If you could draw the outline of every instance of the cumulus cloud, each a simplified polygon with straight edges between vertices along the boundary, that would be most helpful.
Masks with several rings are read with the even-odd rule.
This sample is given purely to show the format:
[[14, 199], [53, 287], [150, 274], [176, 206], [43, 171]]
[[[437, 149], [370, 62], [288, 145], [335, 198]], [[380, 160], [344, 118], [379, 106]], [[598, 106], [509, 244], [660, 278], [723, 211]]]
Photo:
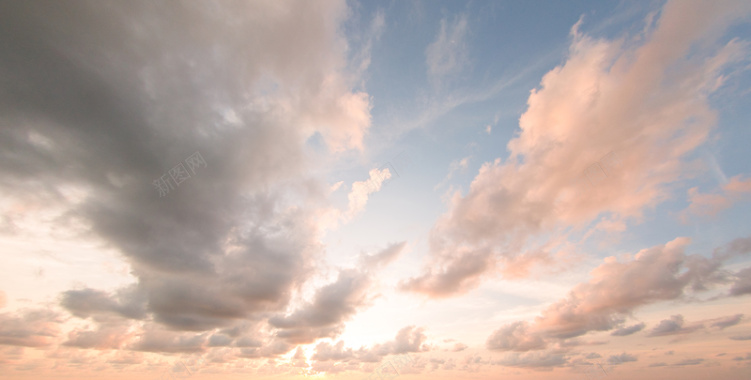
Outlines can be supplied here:
[[[519, 134], [507, 144], [509, 157], [483, 164], [466, 195], [456, 193], [451, 200], [448, 212], [435, 223], [430, 236], [430, 260], [421, 274], [404, 283], [402, 288], [432, 297], [444, 297], [467, 291], [514, 262], [511, 258], [524, 254], [531, 237], [559, 234], [567, 229], [588, 224], [603, 216], [619, 222], [638, 220], [645, 208], [652, 207], [672, 196], [669, 185], [693, 175], [695, 166], [686, 157], [706, 141], [717, 119], [706, 98], [717, 89], [723, 67], [748, 55], [742, 42], [733, 40], [718, 50], [711, 50], [706, 42], [751, 10], [751, 5], [732, 0], [718, 3], [671, 1], [664, 6], [657, 26], [626, 45], [622, 40], [595, 39], [580, 32], [577, 24], [572, 30], [573, 39], [566, 62], [547, 73], [529, 97], [527, 110], [519, 119]], [[682, 75], [672, 75], [678, 66]], [[544, 254], [536, 260], [546, 263]]]
[[563, 354], [542, 351], [540, 352], [512, 353], [507, 354], [503, 359], [492, 361], [492, 364], [511, 367], [532, 368], [544, 368], [561, 366], [567, 363], [567, 360]]
[[203, 352], [208, 333], [185, 333], [173, 331], [167, 331], [156, 326], [152, 326], [146, 328], [137, 341], [131, 347], [132, 350], [151, 352], [186, 353], [190, 353]]
[[616, 330], [611, 333], [612, 336], [627, 336], [635, 333], [640, 331], [645, 328], [646, 325], [643, 323], [639, 323], [634, 325], [626, 327], [623, 327]]
[[131, 324], [121, 320], [105, 320], [99, 319], [97, 328], [95, 330], [79, 329], [75, 329], [68, 334], [68, 339], [63, 345], [68, 346], [82, 348], [107, 349], [118, 349], [125, 346], [132, 339], [137, 337]]
[[710, 326], [722, 330], [729, 327], [737, 325], [743, 318], [745, 314], [736, 314], [736, 315], [719, 318], [716, 319], [711, 322]]
[[60, 324], [62, 321], [59, 315], [55, 312], [43, 309], [28, 309], [13, 313], [4, 313], [0, 314], [0, 344], [5, 345], [32, 347], [42, 347], [49, 346], [56, 342], [57, 338], [60, 334]]
[[[348, 11], [345, 0], [317, 4], [240, 2], [164, 5], [143, 0], [125, 4], [82, 1], [66, 5], [48, 3], [46, 12], [38, 12], [36, 4], [22, 3], [0, 5], [0, 43], [7, 53], [0, 62], [0, 71], [14, 73], [4, 77], [0, 100], [0, 189], [7, 198], [40, 208], [57, 207], [87, 227], [86, 237], [119, 251], [129, 263], [137, 282], [113, 293], [89, 288], [64, 291], [60, 303], [75, 316], [93, 319], [99, 329], [72, 331], [66, 344], [78, 347], [115, 347], [126, 343], [112, 337], [126, 327], [116, 318], [154, 321], [158, 326], [139, 331], [127, 345], [137, 350], [159, 352], [194, 352], [202, 350], [214, 329], [230, 330], [248, 321], [255, 323], [284, 312], [319, 262], [321, 228], [316, 221], [327, 206], [327, 183], [304, 174], [313, 162], [308, 140], [318, 136], [329, 153], [360, 149], [370, 125], [370, 99], [367, 93], [353, 89], [360, 84], [356, 74], [347, 72], [348, 47], [339, 27]], [[363, 295], [364, 281], [344, 274], [336, 284], [322, 290], [315, 302], [290, 316], [276, 319], [284, 341], [262, 338], [269, 348], [244, 347], [248, 355], [278, 354], [293, 348], [286, 343], [335, 334]], [[26, 335], [2, 338], [23, 345], [47, 345], [53, 330], [47, 324], [33, 324], [25, 331], [28, 317], [4, 317]], [[221, 346], [245, 333], [235, 336], [216, 334], [210, 345]], [[161, 178], [168, 186], [160, 191], [155, 185]], [[72, 223], [60, 223], [59, 229], [73, 228]], [[78, 197], [67, 194], [74, 188]]]
[[[486, 341], [488, 349], [502, 351], [526, 351], [543, 349], [551, 343], [583, 335], [591, 331], [606, 331], [618, 328], [612, 335], [627, 335], [645, 328], [642, 324], [626, 327], [622, 326], [623, 322], [637, 308], [662, 301], [681, 299], [688, 295], [727, 281], [721, 266], [723, 261], [751, 252], [748, 238], [736, 239], [726, 245], [715, 250], [710, 258], [699, 255], [686, 255], [685, 250], [690, 240], [686, 238], [677, 238], [669, 243], [642, 250], [631, 259], [622, 263], [613, 257], [607, 258], [605, 262], [591, 272], [591, 279], [574, 287], [565, 298], [553, 303], [531, 322], [520, 321], [509, 324], [493, 332]], [[704, 327], [703, 323], [683, 327], [683, 316], [675, 316], [669, 320], [663, 321], [651, 331], [650, 336], [668, 335], [674, 333], [688, 333]], [[723, 319], [719, 322], [726, 324], [733, 322], [735, 317]]]
[[429, 350], [424, 344], [427, 337], [424, 333], [424, 329], [416, 326], [406, 326], [398, 331], [393, 341], [376, 344], [371, 347], [362, 347], [356, 350], [352, 348], [345, 348], [343, 340], [333, 344], [326, 342], [322, 342], [317, 345], [315, 353], [312, 357], [313, 360], [322, 361], [344, 361], [371, 363], [379, 362], [386, 356], [420, 352]]
[[505, 351], [509, 350], [526, 351], [544, 348], [546, 344], [542, 337], [534, 334], [530, 334], [530, 327], [528, 323], [524, 322], [516, 322], [503, 327], [494, 332], [487, 340], [487, 345], [488, 349]]
[[143, 294], [139, 294], [140, 289], [134, 286], [118, 290], [117, 295], [112, 295], [105, 292], [93, 289], [71, 290], [67, 291], [62, 294], [61, 305], [77, 317], [84, 318], [94, 315], [106, 313], [113, 313], [126, 318], [139, 319], [143, 319], [146, 314], [145, 298]]
[[428, 349], [423, 345], [427, 338], [424, 332], [424, 328], [413, 326], [407, 326], [399, 330], [394, 340], [384, 343], [375, 345], [371, 351], [376, 353], [380, 356], [383, 356], [391, 354], [400, 354], [425, 351]]
[[276, 330], [275, 336], [289, 344], [308, 344], [322, 338], [334, 338], [344, 331], [344, 323], [362, 309], [370, 305], [373, 297], [370, 293], [375, 284], [374, 275], [378, 271], [396, 259], [406, 247], [406, 241], [390, 245], [378, 252], [370, 255], [361, 255], [359, 259], [360, 265], [358, 269], [344, 269], [340, 271], [336, 281], [318, 289], [311, 302], [307, 302], [288, 315], [277, 314], [268, 319], [269, 325]]
[[738, 296], [747, 294], [751, 293], [751, 267], [740, 270], [735, 276], [736, 278], [730, 290], [730, 294], [734, 296]]
[[702, 193], [695, 187], [688, 189], [688, 195], [690, 204], [687, 209], [681, 212], [681, 219], [686, 223], [691, 215], [700, 216], [715, 216], [720, 212], [728, 208], [734, 203], [744, 199], [751, 190], [751, 179], [744, 179], [740, 176], [735, 176], [718, 191], [711, 193]]
[[328, 342], [322, 342], [317, 345], [312, 359], [319, 361], [341, 361], [354, 358], [354, 351], [350, 348], [344, 348], [344, 341], [340, 341], [333, 345]]
[[615, 365], [628, 362], [634, 362], [638, 360], [636, 356], [625, 353], [621, 353], [623, 354], [609, 356], [607, 362], [612, 365]]
[[684, 325], [684, 318], [681, 314], [671, 316], [668, 320], [663, 320], [651, 330], [648, 336], [652, 337], [685, 334], [691, 333], [703, 328], [703, 324], [697, 323], [688, 325]]
[[370, 299], [368, 292], [371, 281], [367, 275], [355, 270], [343, 270], [336, 281], [318, 290], [313, 301], [303, 306], [288, 316], [276, 316], [269, 319], [270, 325], [278, 329], [277, 336], [291, 344], [304, 344], [311, 343], [320, 338], [335, 337], [343, 331], [345, 321], [356, 313], [359, 308], [369, 305]]
[[451, 350], [453, 352], [459, 352], [464, 350], [468, 348], [468, 346], [462, 343], [458, 342], [457, 343], [456, 342]]

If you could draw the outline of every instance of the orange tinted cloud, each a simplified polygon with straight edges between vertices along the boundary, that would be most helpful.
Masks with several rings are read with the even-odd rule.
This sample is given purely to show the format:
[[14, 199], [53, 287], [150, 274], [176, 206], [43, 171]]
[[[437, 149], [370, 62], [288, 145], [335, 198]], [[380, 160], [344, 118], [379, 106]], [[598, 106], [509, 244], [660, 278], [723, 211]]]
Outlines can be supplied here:
[[747, 195], [747, 193], [751, 193], [751, 179], [743, 179], [740, 175], [734, 177], [720, 189], [712, 193], [702, 193], [695, 187], [689, 189], [688, 194], [690, 203], [688, 208], [681, 212], [681, 220], [686, 223], [691, 215], [702, 216], [715, 216], [720, 212], [728, 208], [734, 203], [743, 200]]
[[572, 40], [567, 61], [544, 75], [539, 89], [532, 90], [528, 100], [528, 110], [519, 118], [519, 135], [508, 143], [509, 158], [483, 164], [466, 195], [455, 194], [450, 203], [450, 210], [437, 221], [431, 233], [430, 248], [431, 260], [421, 275], [403, 283], [402, 288], [435, 297], [444, 297], [471, 289], [485, 276], [493, 276], [498, 269], [513, 273], [514, 268], [500, 268], [504, 257], [523, 255], [531, 237], [560, 231], [589, 223], [604, 215], [613, 221], [638, 220], [644, 210], [672, 196], [667, 185], [690, 176], [696, 171], [685, 156], [704, 143], [716, 121], [716, 115], [707, 102], [707, 95], [716, 89], [724, 66], [748, 55], [742, 42], [732, 41], [716, 51], [696, 43], [707, 41], [751, 9], [751, 5], [740, 2], [673, 1], [666, 4], [656, 27], [631, 41], [594, 39], [578, 31], [578, 24], [572, 28]]
[[[512, 323], [502, 327], [491, 334], [487, 341], [488, 349], [503, 351], [528, 351], [546, 348], [549, 344], [584, 335], [591, 331], [606, 331], [618, 328], [613, 335], [627, 335], [643, 329], [643, 325], [621, 328], [626, 319], [637, 308], [657, 302], [678, 299], [688, 294], [705, 290], [716, 284], [728, 282], [721, 265], [724, 261], [737, 256], [751, 253], [751, 238], [736, 239], [727, 245], [714, 251], [711, 259], [698, 255], [686, 255], [685, 250], [691, 240], [684, 238], [678, 238], [665, 244], [642, 250], [636, 254], [632, 260], [621, 262], [613, 257], [606, 258], [605, 262], [591, 272], [591, 279], [574, 287], [565, 298], [553, 303], [531, 322], [521, 321]], [[704, 322], [689, 326], [683, 326], [683, 319], [677, 317], [672, 320], [665, 321], [652, 332], [653, 336], [665, 335], [670, 331], [685, 331], [679, 329], [686, 327], [692, 331], [704, 327]], [[710, 320], [712, 327], [722, 328], [738, 323], [742, 315]]]

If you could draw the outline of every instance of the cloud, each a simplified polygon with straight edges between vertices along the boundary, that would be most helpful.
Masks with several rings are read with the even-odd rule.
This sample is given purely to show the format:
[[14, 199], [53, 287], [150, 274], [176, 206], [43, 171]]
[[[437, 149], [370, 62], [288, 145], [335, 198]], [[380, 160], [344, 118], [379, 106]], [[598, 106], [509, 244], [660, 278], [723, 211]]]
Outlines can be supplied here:
[[468, 346], [462, 343], [458, 342], [457, 343], [456, 342], [451, 350], [453, 352], [460, 352], [468, 348]]
[[363, 41], [361, 41], [361, 46], [357, 53], [353, 63], [357, 65], [355, 72], [358, 77], [363, 76], [371, 63], [371, 55], [373, 44], [379, 40], [385, 28], [385, 15], [382, 9], [378, 9], [375, 13], [365, 34], [359, 38]]
[[[747, 56], [745, 43], [733, 40], [715, 51], [709, 43], [729, 25], [748, 13], [751, 6], [738, 1], [715, 3], [671, 1], [666, 4], [655, 29], [631, 43], [592, 38], [580, 32], [577, 25], [572, 30], [572, 41], [566, 62], [547, 73], [528, 99], [528, 108], [519, 119], [519, 134], [506, 145], [510, 156], [505, 160], [497, 159], [481, 166], [466, 195], [455, 193], [447, 211], [435, 224], [430, 235], [430, 260], [422, 274], [403, 283], [403, 289], [422, 293], [430, 297], [446, 297], [467, 291], [514, 262], [511, 258], [525, 255], [525, 247], [533, 237], [556, 236], [567, 229], [585, 226], [603, 216], [616, 221], [639, 220], [644, 210], [671, 197], [670, 185], [695, 174], [694, 165], [685, 157], [705, 142], [717, 119], [706, 98], [714, 90], [723, 66]], [[679, 66], [682, 75], [672, 75]]]
[[427, 337], [424, 333], [424, 329], [416, 326], [406, 326], [398, 331], [394, 340], [374, 345], [368, 348], [362, 347], [356, 350], [344, 347], [344, 342], [340, 341], [335, 344], [324, 342], [318, 344], [312, 359], [319, 361], [342, 361], [379, 363], [385, 356], [421, 352], [429, 349], [423, 345]]
[[394, 340], [384, 343], [375, 345], [371, 351], [376, 353], [380, 356], [383, 356], [391, 354], [397, 354], [412, 353], [424, 351], [428, 350], [423, 344], [426, 340], [426, 336], [423, 328], [414, 326], [407, 326], [399, 330]]
[[736, 340], [740, 341], [751, 340], [751, 334], [747, 334], [749, 335], [745, 335], [731, 336], [730, 339], [732, 340]]
[[139, 319], [143, 319], [146, 315], [146, 311], [145, 298], [143, 294], [139, 294], [139, 288], [132, 286], [129, 288], [120, 289], [115, 296], [105, 292], [93, 289], [71, 290], [64, 292], [60, 304], [74, 315], [81, 318], [86, 318], [93, 315], [105, 313], [113, 313], [126, 318]]
[[359, 261], [364, 268], [373, 269], [381, 268], [386, 266], [398, 258], [404, 250], [407, 245], [406, 240], [398, 243], [394, 243], [382, 250], [372, 255], [361, 255]]
[[607, 360], [608, 364], [615, 365], [616, 365], [628, 362], [634, 362], [638, 360], [636, 356], [625, 353], [621, 353], [623, 354], [609, 356]]
[[710, 326], [715, 327], [721, 330], [725, 329], [725, 328], [737, 325], [743, 318], [744, 314], [736, 314], [736, 315], [718, 318], [713, 321]]
[[308, 344], [322, 338], [334, 338], [344, 331], [344, 323], [362, 309], [370, 306], [373, 296], [369, 293], [374, 285], [374, 274], [397, 258], [406, 246], [406, 241], [392, 244], [380, 251], [372, 255], [360, 255], [360, 269], [341, 269], [335, 281], [317, 290], [312, 301], [304, 304], [289, 315], [277, 314], [268, 319], [269, 325], [276, 331], [275, 337], [289, 344]]
[[678, 362], [672, 365], [679, 366], [686, 366], [697, 365], [702, 363], [706, 360], [701, 358], [698, 358], [694, 359], [686, 359]]
[[[75, 217], [60, 220], [56, 228], [74, 231], [79, 224], [87, 227], [85, 238], [118, 251], [129, 264], [136, 282], [112, 293], [90, 288], [64, 291], [60, 303], [75, 316], [94, 319], [98, 329], [73, 331], [66, 344], [79, 347], [114, 347], [125, 343], [112, 338], [121, 327], [107, 317], [153, 321], [156, 325], [126, 343], [137, 350], [157, 352], [195, 352], [203, 349], [215, 329], [230, 330], [247, 322], [266, 324], [266, 318], [282, 314], [319, 263], [321, 254], [319, 216], [328, 206], [328, 184], [307, 174], [315, 161], [308, 140], [319, 137], [328, 153], [361, 150], [371, 121], [369, 94], [353, 89], [360, 84], [357, 75], [347, 71], [348, 47], [340, 26], [348, 12], [345, 0], [314, 5], [283, 1], [268, 3], [179, 4], [169, 8], [143, 0], [123, 5], [80, 1], [59, 12], [57, 4], [44, 13], [29, 3], [5, 4], [0, 15], [0, 42], [8, 54], [0, 63], [1, 72], [12, 72], [0, 90], [0, 160], [0, 189], [7, 198], [41, 209], [58, 208]], [[301, 340], [333, 335], [342, 329], [341, 321], [355, 311], [365, 280], [344, 274], [340, 282], [322, 290], [313, 304], [279, 320], [284, 340]], [[50, 342], [52, 327], [38, 323], [26, 331], [24, 317], [8, 318], [25, 336], [2, 338], [18, 344], [41, 345]], [[246, 355], [271, 355], [287, 351], [286, 343], [263, 338], [264, 348], [244, 347]], [[162, 177], [170, 181], [169, 191], [161, 194], [153, 183]], [[195, 168], [186, 161], [197, 152], [206, 164]], [[180, 184], [172, 176], [181, 164], [187, 170]], [[211, 344], [228, 344], [227, 339], [216, 336]]]
[[544, 348], [546, 344], [542, 337], [534, 334], [530, 334], [530, 325], [526, 322], [516, 322], [496, 330], [488, 339], [487, 344], [488, 349], [505, 351], [509, 350], [526, 351]]
[[438, 184], [433, 188], [436, 190], [446, 185], [453, 176], [458, 172], [462, 172], [466, 170], [468, 166], [471, 157], [465, 157], [460, 160], [455, 160], [451, 162], [449, 166], [449, 170], [445, 178]]
[[5, 306], [7, 302], [7, 297], [4, 291], [0, 290], [0, 308], [6, 307]]
[[7, 345], [29, 347], [42, 347], [49, 346], [56, 342], [57, 338], [60, 334], [60, 324], [62, 321], [57, 313], [49, 310], [41, 309], [35, 310], [27, 309], [14, 313], [4, 313], [0, 314], [0, 344]]
[[468, 27], [467, 14], [457, 15], [451, 23], [445, 18], [442, 19], [440, 29], [436, 38], [426, 49], [426, 63], [428, 67], [428, 75], [435, 83], [443, 77], [460, 71], [467, 63], [468, 59], [465, 38], [468, 31]]
[[695, 187], [688, 190], [690, 204], [688, 209], [681, 216], [682, 220], [687, 223], [688, 217], [687, 213], [703, 216], [714, 216], [721, 211], [730, 207], [732, 202], [721, 194], [705, 194], [699, 193], [698, 188]]
[[139, 340], [133, 344], [130, 348], [137, 351], [164, 353], [192, 353], [203, 352], [207, 337], [207, 333], [184, 333], [164, 330], [154, 326], [147, 327], [141, 335]]
[[[637, 308], [662, 301], [681, 299], [688, 294], [705, 290], [712, 286], [726, 282], [721, 265], [723, 261], [751, 252], [751, 247], [748, 246], [749, 238], [736, 239], [722, 247], [715, 249], [710, 259], [699, 255], [686, 255], [685, 250], [690, 240], [686, 238], [677, 238], [670, 242], [640, 251], [631, 260], [620, 262], [614, 257], [606, 258], [604, 263], [590, 272], [591, 279], [574, 287], [567, 296], [544, 309], [532, 322], [520, 321], [503, 326], [490, 335], [486, 343], [488, 349], [500, 351], [523, 351], [543, 349], [553, 342], [558, 342], [583, 335], [591, 331], [605, 331], [616, 329], [613, 335], [641, 330], [644, 326], [640, 324], [628, 327], [622, 327], [624, 320]], [[704, 327], [704, 323], [683, 327], [683, 316], [675, 316], [669, 320], [663, 321], [651, 331], [650, 336], [668, 335], [672, 333], [688, 333]], [[723, 318], [724, 323], [730, 323], [730, 319]]]
[[739, 296], [751, 293], [751, 267], [740, 270], [740, 271], [735, 275], [736, 279], [732, 286], [730, 290], [730, 294], [734, 296]]
[[318, 361], [342, 361], [354, 358], [354, 351], [350, 348], [345, 350], [343, 341], [340, 341], [333, 345], [327, 342], [322, 342], [317, 345], [312, 359]]
[[352, 185], [352, 189], [348, 196], [349, 204], [347, 213], [347, 217], [351, 219], [353, 217], [364, 209], [367, 202], [369, 194], [379, 191], [383, 182], [391, 177], [391, 174], [388, 168], [380, 169], [373, 168], [369, 173], [370, 178], [366, 181], [354, 182]]
[[640, 331], [645, 328], [646, 325], [643, 323], [639, 323], [634, 325], [626, 327], [623, 327], [616, 330], [611, 333], [612, 336], [627, 336], [635, 333]]
[[76, 329], [68, 333], [68, 340], [63, 344], [66, 346], [82, 348], [91, 348], [103, 350], [106, 349], [118, 349], [125, 346], [128, 342], [136, 336], [133, 327], [130, 323], [125, 322], [121, 320], [104, 320], [99, 319], [96, 330]]
[[369, 305], [371, 300], [367, 293], [371, 283], [370, 278], [358, 271], [352, 270], [343, 270], [336, 281], [318, 290], [312, 302], [306, 304], [288, 316], [275, 316], [269, 319], [270, 325], [277, 329], [277, 336], [290, 344], [306, 344], [311, 343], [320, 338], [335, 337], [343, 331], [345, 321], [357, 313], [359, 308]]
[[698, 188], [694, 187], [688, 190], [689, 201], [690, 203], [687, 209], [682, 211], [680, 216], [684, 223], [688, 221], [691, 215], [702, 216], [715, 216], [720, 212], [728, 208], [734, 203], [743, 200], [747, 193], [751, 192], [751, 179], [744, 179], [740, 176], [735, 176], [726, 184], [722, 187], [721, 192], [717, 192], [706, 194], [699, 192]]
[[562, 354], [547, 352], [528, 352], [526, 353], [509, 353], [502, 359], [493, 361], [492, 364], [511, 367], [532, 368], [544, 368], [561, 366], [567, 363], [567, 359]]
[[681, 314], [671, 316], [670, 319], [662, 320], [658, 325], [653, 328], [647, 336], [653, 337], [662, 336], [666, 336], [684, 334], [688, 334], [703, 328], [703, 324], [694, 324], [684, 327], [684, 318]]
[[729, 182], [723, 186], [723, 190], [729, 193], [734, 194], [738, 194], [747, 193], [751, 192], [751, 178], [747, 179], [742, 179], [742, 176], [739, 175], [731, 178]]

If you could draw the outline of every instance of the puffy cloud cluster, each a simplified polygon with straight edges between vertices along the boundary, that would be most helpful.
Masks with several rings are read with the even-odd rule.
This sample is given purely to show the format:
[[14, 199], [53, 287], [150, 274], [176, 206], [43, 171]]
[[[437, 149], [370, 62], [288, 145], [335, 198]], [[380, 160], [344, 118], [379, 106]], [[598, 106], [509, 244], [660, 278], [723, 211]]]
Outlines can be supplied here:
[[627, 336], [633, 334], [642, 330], [646, 327], [646, 323], [640, 323], [633, 325], [619, 328], [611, 333], [611, 335], [616, 336]]
[[690, 323], [686, 323], [683, 316], [679, 314], [674, 315], [667, 319], [660, 321], [646, 336], [653, 337], [689, 334], [698, 331], [702, 331], [708, 328], [712, 328], [718, 330], [723, 330], [726, 328], [734, 326], [741, 322], [743, 318], [744, 314], [739, 314], [703, 321], [698, 321]]
[[424, 333], [424, 329], [414, 326], [406, 326], [397, 333], [394, 340], [374, 345], [370, 348], [362, 347], [356, 350], [351, 348], [344, 348], [344, 341], [340, 341], [335, 344], [324, 342], [319, 343], [316, 347], [316, 351], [312, 359], [320, 361], [340, 361], [357, 363], [360, 362], [380, 362], [384, 356], [419, 352], [426, 351], [429, 349], [424, 343], [427, 337]]
[[[710, 259], [700, 255], [686, 255], [685, 250], [689, 242], [688, 238], [677, 238], [669, 243], [642, 250], [629, 261], [622, 262], [613, 257], [607, 258], [605, 262], [591, 272], [591, 279], [574, 287], [565, 298], [553, 303], [531, 322], [519, 321], [503, 326], [490, 335], [486, 343], [489, 349], [501, 351], [528, 351], [545, 349], [552, 343], [581, 336], [591, 331], [605, 331], [617, 329], [611, 334], [617, 336], [630, 335], [643, 329], [646, 325], [640, 324], [624, 327], [625, 320], [639, 307], [662, 301], [677, 300], [696, 292], [705, 290], [715, 285], [726, 283], [730, 280], [720, 265], [726, 260], [751, 252], [751, 238], [737, 239], [714, 251]], [[675, 316], [668, 320], [663, 321], [650, 332], [651, 337], [694, 331], [705, 327], [705, 323], [683, 326], [683, 316]], [[710, 326], [721, 329], [739, 323], [742, 314], [710, 321]]]
[[60, 324], [62, 321], [60, 315], [53, 311], [42, 309], [30, 309], [26, 310], [22, 310], [16, 313], [4, 313], [0, 314], [0, 345], [5, 345], [31, 347], [42, 347], [49, 346], [57, 342], [57, 339], [60, 334]]
[[492, 364], [511, 367], [532, 368], [545, 368], [562, 366], [567, 363], [567, 359], [564, 354], [544, 351], [544, 352], [511, 353], [502, 359], [493, 361]]
[[[606, 216], [611, 224], [620, 225], [629, 220], [638, 220], [644, 210], [672, 196], [669, 185], [696, 173], [696, 164], [687, 160], [688, 155], [705, 142], [715, 124], [716, 115], [706, 99], [722, 83], [724, 67], [748, 56], [744, 43], [732, 40], [718, 50], [712, 50], [708, 42], [720, 36], [722, 31], [751, 11], [751, 4], [736, 0], [712, 2], [697, 1], [670, 1], [665, 5], [655, 26], [650, 25], [632, 41], [595, 39], [580, 32], [578, 23], [572, 30], [573, 39], [567, 61], [544, 75], [539, 89], [533, 90], [528, 99], [528, 108], [519, 121], [520, 132], [507, 145], [510, 156], [483, 164], [465, 195], [453, 194], [448, 211], [433, 227], [430, 240], [430, 259], [423, 273], [403, 283], [403, 288], [433, 297], [444, 297], [467, 291], [499, 271], [514, 273], [516, 264], [547, 263], [554, 246], [542, 253], [527, 249], [532, 237], [560, 234], [567, 229], [586, 225]], [[739, 190], [745, 183], [737, 182]]]
[[140, 289], [134, 286], [119, 290], [116, 295], [107, 294], [106, 292], [93, 289], [70, 290], [62, 293], [61, 305], [74, 315], [81, 318], [86, 318], [95, 315], [109, 314], [110, 313], [121, 316], [125, 318], [138, 319], [142, 319], [146, 316], [145, 305], [145, 298], [143, 294], [139, 294]]
[[681, 213], [682, 220], [686, 222], [691, 215], [706, 216], [714, 216], [725, 209], [729, 207], [734, 203], [744, 198], [751, 190], [751, 179], [743, 179], [740, 175], [730, 179], [730, 181], [722, 187], [720, 191], [712, 193], [702, 193], [695, 187], [689, 189], [688, 194], [690, 203], [688, 208]]
[[[320, 261], [320, 227], [317, 222], [327, 203], [325, 182], [304, 174], [314, 163], [308, 140], [319, 137], [330, 153], [360, 149], [370, 124], [370, 99], [366, 93], [353, 90], [360, 80], [348, 72], [347, 43], [338, 27], [348, 12], [346, 2], [337, 0], [316, 4], [289, 1], [162, 4], [146, 1], [124, 3], [80, 1], [67, 4], [45, 3], [46, 11], [39, 12], [35, 3], [0, 4], [0, 42], [5, 52], [0, 60], [0, 72], [4, 72], [0, 97], [0, 189], [9, 200], [37, 208], [58, 207], [86, 228], [86, 236], [120, 252], [130, 264], [137, 283], [111, 293], [86, 287], [62, 293], [61, 305], [77, 317], [93, 319], [98, 329], [77, 328], [68, 335], [67, 346], [113, 348], [125, 345], [138, 350], [158, 352], [199, 352], [209, 345], [233, 345], [253, 349], [241, 340], [255, 334], [265, 346], [261, 354], [277, 355], [295, 347], [287, 343], [334, 336], [342, 329], [341, 321], [356, 311], [366, 297], [367, 277], [344, 272], [337, 282], [321, 289], [315, 301], [289, 316], [281, 317]], [[48, 343], [55, 330], [32, 315], [6, 317], [4, 341], [37, 347]], [[179, 167], [197, 151], [204, 161], [201, 168]], [[166, 194], [154, 186], [160, 177], [170, 182]], [[367, 194], [351, 205], [362, 208]], [[60, 229], [74, 228], [61, 218]], [[8, 335], [12, 330], [26, 331], [17, 337]], [[79, 197], [67, 196], [72, 188]], [[271, 327], [261, 323], [271, 318]]]
[[317, 293], [313, 302], [306, 304], [288, 316], [280, 316], [272, 317], [269, 321], [270, 325], [278, 329], [277, 336], [292, 344], [303, 344], [312, 343], [319, 338], [334, 337], [343, 331], [344, 327], [343, 321], [352, 316], [361, 308], [369, 304], [368, 291], [370, 287], [370, 279], [358, 271], [352, 270], [341, 271], [338, 279], [333, 283], [323, 287]]
[[695, 323], [690, 325], [684, 325], [684, 319], [682, 315], [674, 315], [669, 318], [671, 319], [663, 320], [649, 332], [650, 337], [684, 334], [688, 334], [704, 327], [700, 324]]
[[730, 290], [730, 294], [736, 296], [744, 295], [751, 293], [751, 268], [746, 268], [739, 271], [736, 275], [736, 279], [732, 286]]

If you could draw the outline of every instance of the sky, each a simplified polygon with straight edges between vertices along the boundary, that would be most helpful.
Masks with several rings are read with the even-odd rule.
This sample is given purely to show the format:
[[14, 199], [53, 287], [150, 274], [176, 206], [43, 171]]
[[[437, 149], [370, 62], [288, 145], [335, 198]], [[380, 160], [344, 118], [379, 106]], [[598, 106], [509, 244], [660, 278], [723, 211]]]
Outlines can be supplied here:
[[751, 106], [751, 2], [740, 0], [619, 1], [228, 1], [2, 1], [0, 9], [0, 376], [5, 379], [574, 379], [742, 379], [751, 377]]

